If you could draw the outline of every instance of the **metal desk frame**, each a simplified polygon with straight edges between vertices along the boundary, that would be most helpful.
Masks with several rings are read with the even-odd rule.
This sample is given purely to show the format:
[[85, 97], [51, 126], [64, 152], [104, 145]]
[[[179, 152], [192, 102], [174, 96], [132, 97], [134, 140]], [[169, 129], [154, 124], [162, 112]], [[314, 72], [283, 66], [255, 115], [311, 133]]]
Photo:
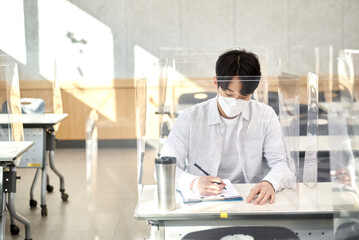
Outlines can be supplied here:
[[[26, 168], [37, 168], [33, 182], [30, 191], [30, 201], [29, 203], [31, 208], [35, 208], [37, 206], [37, 202], [34, 198], [34, 189], [41, 169], [42, 172], [41, 177], [41, 216], [47, 216], [48, 212], [46, 202], [46, 191], [51, 192], [53, 191], [53, 187], [49, 183], [49, 179], [47, 175], [47, 151], [50, 167], [59, 178], [60, 180], [60, 187], [61, 197], [63, 201], [67, 201], [69, 196], [65, 191], [64, 177], [62, 175], [55, 167], [54, 161], [55, 153], [55, 134], [54, 125], [60, 122], [68, 116], [68, 114], [22, 114], [20, 120], [23, 124], [25, 134], [27, 129], [40, 129], [45, 137], [41, 138], [43, 148], [41, 156], [42, 160], [42, 163], [38, 165], [22, 166], [20, 164], [19, 168], [25, 167]], [[36, 138], [37, 139], [27, 138], [25, 135], [25, 140], [30, 140], [35, 142], [41, 140]], [[7, 119], [0, 118], [0, 123], [7, 123]]]
[[[28, 141], [26, 142], [0, 142], [0, 144], [4, 145], [8, 148], [16, 147], [17, 151], [9, 153], [7, 156], [0, 156], [0, 189], [1, 193], [0, 200], [1, 211], [0, 222], [0, 240], [6, 239], [5, 238], [6, 212], [6, 208], [8, 208], [10, 216], [11, 222], [10, 227], [10, 231], [12, 235], [17, 235], [19, 232], [19, 228], [15, 225], [14, 220], [15, 219], [24, 225], [25, 229], [25, 240], [31, 240], [31, 231], [30, 222], [25, 218], [16, 212], [15, 207], [15, 203], [16, 181], [18, 178], [16, 175], [16, 167], [14, 161], [24, 153], [29, 148], [35, 144], [32, 142]], [[8, 167], [9, 171], [3, 171]]]
[[[61, 198], [63, 201], [67, 201], [69, 196], [65, 191], [65, 187], [64, 178], [60, 172], [55, 168], [54, 160], [55, 156], [55, 134], [54, 125], [58, 123], [68, 116], [67, 114], [50, 114], [53, 116], [58, 115], [59, 117], [56, 121], [52, 122], [41, 122], [37, 123], [23, 122], [25, 128], [40, 128], [45, 131], [46, 137], [44, 147], [44, 152], [43, 163], [41, 167], [42, 174], [41, 175], [41, 216], [47, 216], [48, 212], [46, 202], [46, 191], [51, 192], [53, 191], [53, 187], [50, 185], [49, 180], [47, 173], [47, 165], [48, 163], [46, 155], [48, 151], [48, 156], [50, 167], [59, 178], [60, 180], [60, 186]], [[33, 193], [37, 180], [38, 176], [40, 172], [40, 168], [37, 168], [30, 191], [30, 207], [34, 209], [37, 205], [37, 201], [33, 199], [35, 198]], [[48, 113], [44, 115], [49, 115]]]
[[[316, 191], [310, 190], [300, 182], [298, 185], [301, 189], [296, 202], [296, 196], [291, 203], [291, 197], [296, 195], [287, 195], [289, 189], [284, 190], [276, 194], [276, 202], [273, 204], [258, 205], [248, 204], [242, 201], [229, 201], [207, 202], [184, 204], [179, 195], [176, 196], [177, 200], [177, 209], [173, 211], [164, 211], [158, 210], [157, 206], [156, 187], [153, 185], [145, 185], [139, 199], [134, 215], [137, 220], [146, 220], [151, 226], [151, 240], [156, 239], [180, 239], [187, 234], [194, 231], [223, 227], [246, 226], [268, 226], [285, 227], [297, 234], [299, 238], [312, 239], [333, 239], [334, 235], [334, 220], [335, 214], [340, 211], [335, 209], [335, 204], [329, 200], [325, 200], [332, 192], [330, 183], [318, 183], [317, 185], [322, 195], [316, 195]], [[253, 184], [235, 184], [240, 193], [246, 198]], [[310, 199], [314, 196], [318, 196], [317, 201], [312, 205]], [[358, 215], [358, 210], [353, 211]]]

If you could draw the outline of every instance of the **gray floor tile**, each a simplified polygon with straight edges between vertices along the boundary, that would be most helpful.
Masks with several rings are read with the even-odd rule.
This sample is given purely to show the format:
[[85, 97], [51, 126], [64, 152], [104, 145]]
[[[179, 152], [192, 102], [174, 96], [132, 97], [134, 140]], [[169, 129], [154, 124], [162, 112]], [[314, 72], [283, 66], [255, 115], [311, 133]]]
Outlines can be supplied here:
[[[100, 149], [96, 172], [90, 185], [86, 180], [86, 168], [85, 149], [57, 149], [55, 159], [56, 168], [62, 173], [65, 179], [65, 188], [69, 196], [68, 202], [62, 202], [59, 190], [59, 180], [53, 172], [49, 169], [50, 182], [54, 187], [54, 192], [46, 194], [48, 217], [41, 217], [39, 177], [34, 194], [39, 206], [33, 210], [29, 208], [29, 193], [35, 169], [18, 169], [18, 174], [22, 178], [17, 183], [17, 190], [15, 201], [17, 212], [25, 217], [30, 221], [32, 229], [32, 239], [41, 240], [96, 239], [141, 239], [148, 238], [150, 229], [146, 222], [134, 220], [133, 214], [137, 201], [137, 186], [136, 149]], [[20, 228], [20, 234], [12, 237], [9, 230], [10, 219], [7, 213], [6, 239], [24, 239], [24, 229], [21, 223], [16, 223]], [[153, 163], [146, 163], [146, 181], [153, 184]]]

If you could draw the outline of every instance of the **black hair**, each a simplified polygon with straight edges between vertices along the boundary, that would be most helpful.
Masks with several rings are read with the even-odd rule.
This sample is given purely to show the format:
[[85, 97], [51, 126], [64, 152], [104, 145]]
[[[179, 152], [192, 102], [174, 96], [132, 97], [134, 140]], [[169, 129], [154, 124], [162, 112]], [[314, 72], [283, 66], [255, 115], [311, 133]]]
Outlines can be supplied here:
[[220, 87], [224, 90], [228, 90], [228, 85], [234, 76], [240, 76], [240, 80], [242, 83], [242, 88], [240, 94], [246, 96], [254, 92], [258, 86], [260, 79], [261, 74], [260, 65], [258, 58], [258, 56], [251, 52], [248, 52], [244, 50], [231, 50], [220, 55], [216, 63], [216, 75], [219, 88]]

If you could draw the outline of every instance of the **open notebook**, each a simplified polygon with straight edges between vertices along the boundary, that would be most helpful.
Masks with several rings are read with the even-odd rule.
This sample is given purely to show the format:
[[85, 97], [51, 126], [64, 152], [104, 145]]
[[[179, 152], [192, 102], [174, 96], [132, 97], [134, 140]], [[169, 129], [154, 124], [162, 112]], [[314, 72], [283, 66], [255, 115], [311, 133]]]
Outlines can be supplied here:
[[229, 200], [243, 200], [242, 196], [240, 195], [229, 179], [224, 179], [223, 181], [225, 182], [226, 186], [226, 190], [224, 190], [219, 194], [218, 195], [206, 196], [200, 195], [196, 193], [189, 189], [184, 191], [182, 189], [181, 193], [183, 200], [184, 203], [199, 202], [205, 201], [209, 201], [224, 200], [224, 201]]

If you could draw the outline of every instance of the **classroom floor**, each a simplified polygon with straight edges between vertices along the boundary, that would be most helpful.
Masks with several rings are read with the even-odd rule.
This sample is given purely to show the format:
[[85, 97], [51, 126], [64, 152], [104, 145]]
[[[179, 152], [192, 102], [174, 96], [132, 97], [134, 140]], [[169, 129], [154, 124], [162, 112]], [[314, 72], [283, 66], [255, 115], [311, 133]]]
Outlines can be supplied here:
[[[60, 240], [79, 239], [83, 240], [92, 239], [100, 240], [125, 239], [144, 239], [149, 237], [150, 228], [145, 221], [137, 221], [133, 216], [137, 201], [136, 160], [136, 148], [112, 148], [108, 149], [100, 149], [98, 154], [97, 173], [92, 176], [92, 183], [87, 185], [86, 176], [86, 162], [85, 149], [57, 149], [55, 157], [56, 168], [62, 173], [65, 179], [65, 188], [69, 196], [68, 202], [62, 202], [59, 190], [59, 180], [53, 172], [49, 169], [50, 182], [54, 187], [54, 192], [46, 194], [48, 217], [41, 217], [40, 198], [40, 177], [37, 183], [34, 194], [38, 204], [37, 208], [30, 210], [29, 201], [29, 193], [35, 169], [17, 169], [21, 180], [17, 180], [17, 192], [15, 196], [15, 205], [17, 212], [29, 220], [31, 225], [32, 239], [37, 240]], [[153, 176], [153, 158], [148, 154], [146, 149], [144, 183], [154, 183]], [[10, 220], [7, 213], [6, 226], [6, 239], [25, 239], [25, 231], [23, 225], [16, 223], [21, 228], [18, 236], [11, 236], [9, 228]]]

